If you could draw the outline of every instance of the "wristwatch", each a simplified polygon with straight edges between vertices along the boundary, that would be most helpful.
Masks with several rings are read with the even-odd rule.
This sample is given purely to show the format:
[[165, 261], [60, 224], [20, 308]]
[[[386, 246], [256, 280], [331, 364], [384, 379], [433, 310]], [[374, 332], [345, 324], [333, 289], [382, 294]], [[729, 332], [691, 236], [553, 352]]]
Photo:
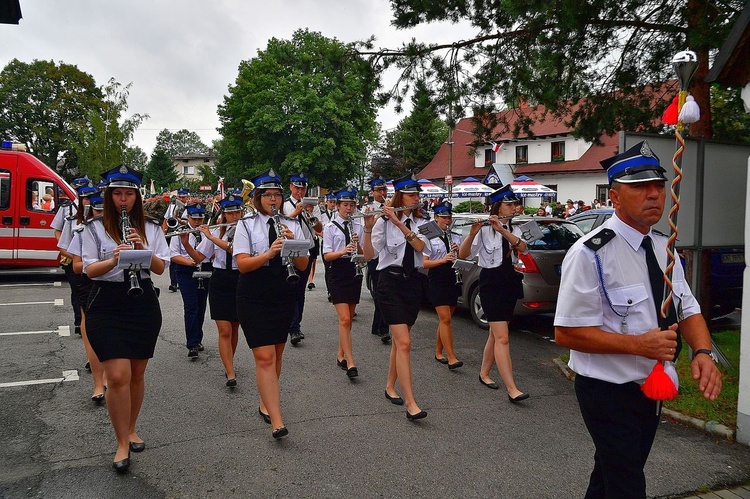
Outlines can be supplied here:
[[694, 358], [699, 354], [705, 354], [709, 356], [714, 362], [717, 362], [718, 360], [715, 354], [712, 350], [706, 349], [699, 349], [694, 352], [693, 358]]

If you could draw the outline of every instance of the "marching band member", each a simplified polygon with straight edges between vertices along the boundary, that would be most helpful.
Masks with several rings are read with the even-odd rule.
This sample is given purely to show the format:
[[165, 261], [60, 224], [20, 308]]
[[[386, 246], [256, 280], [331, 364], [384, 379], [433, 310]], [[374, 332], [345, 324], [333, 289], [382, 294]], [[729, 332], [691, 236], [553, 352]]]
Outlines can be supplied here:
[[[225, 226], [212, 230], [201, 224], [200, 229], [204, 239], [197, 248], [198, 255], [197, 262], [213, 258], [213, 274], [210, 280], [208, 295], [211, 317], [216, 323], [219, 337], [218, 342], [219, 352], [227, 377], [226, 386], [232, 388], [237, 386], [234, 364], [234, 358], [238, 342], [239, 321], [236, 301], [239, 273], [233, 254], [233, 242], [237, 226]], [[242, 199], [231, 194], [218, 202], [224, 223], [235, 223], [242, 217], [243, 207]]]
[[[322, 233], [323, 227], [318, 218], [315, 212], [315, 206], [311, 205], [306, 205], [303, 210], [305, 212], [305, 216], [310, 225], [312, 233], [313, 246], [309, 249], [309, 257], [311, 261], [310, 268], [307, 284], [307, 289], [311, 290], [315, 288], [314, 280], [317, 258], [320, 253], [320, 240], [322, 237]], [[317, 226], [320, 230], [316, 229]]]
[[[321, 211], [320, 219], [323, 229], [323, 233], [325, 233], [325, 227], [336, 215], [336, 200], [332, 190], [325, 195], [325, 204]], [[327, 293], [328, 301], [331, 302], [331, 296], [329, 283], [330, 271], [330, 263], [323, 259], [323, 264], [325, 272], [325, 275], [324, 275]]]
[[[109, 185], [104, 193], [104, 217], [91, 221], [83, 234], [82, 258], [85, 273], [94, 281], [87, 305], [87, 333], [92, 347], [104, 367], [108, 385], [106, 396], [107, 407], [117, 440], [117, 449], [113, 464], [116, 471], [122, 473], [127, 472], [130, 465], [130, 451], [139, 452], [145, 449], [145, 444], [135, 430], [145, 391], [144, 374], [148, 361], [153, 355], [162, 321], [162, 317], [156, 290], [150, 278], [149, 271], [126, 271], [117, 268], [120, 252], [132, 249], [151, 249], [150, 271], [161, 275], [169, 263], [169, 250], [160, 226], [145, 221], [139, 188], [143, 174], [122, 164], [105, 173]], [[120, 217], [123, 206], [127, 213], [126, 220]]]
[[329, 264], [331, 301], [335, 307], [338, 317], [339, 344], [337, 358], [337, 365], [346, 372], [347, 376], [352, 379], [358, 376], [358, 371], [353, 358], [351, 331], [355, 307], [359, 303], [362, 284], [362, 274], [356, 272], [356, 264], [351, 261], [351, 256], [360, 252], [359, 241], [363, 240], [363, 228], [361, 224], [355, 223], [349, 218], [355, 211], [357, 194], [352, 187], [336, 192], [337, 215], [324, 227], [323, 257]]
[[511, 189], [509, 184], [490, 194], [489, 199], [491, 206], [490, 217], [491, 225], [484, 226], [481, 222], [472, 225], [469, 234], [460, 245], [459, 258], [478, 257], [478, 264], [481, 269], [479, 282], [481, 302], [490, 325], [490, 330], [483, 354], [479, 377], [481, 383], [492, 389], [498, 389], [498, 385], [488, 378], [494, 360], [497, 364], [498, 370], [507, 391], [509, 400], [514, 403], [527, 399], [530, 394], [521, 392], [517, 387], [514, 380], [509, 345], [509, 334], [508, 323], [512, 317], [517, 298], [522, 295], [522, 282], [517, 279], [513, 268], [511, 255], [513, 250], [525, 253], [529, 250], [526, 244], [519, 234], [511, 230], [509, 220], [514, 215], [516, 206], [520, 202]]
[[[373, 217], [365, 217], [364, 248], [366, 258], [372, 258], [376, 252], [379, 258], [378, 269], [380, 273], [376, 298], [380, 306], [385, 322], [389, 325], [393, 339], [385, 392], [385, 397], [393, 403], [406, 406], [406, 416], [410, 421], [426, 417], [427, 413], [419, 408], [413, 396], [410, 357], [411, 340], [410, 331], [417, 318], [421, 301], [421, 286], [417, 272], [423, 265], [423, 251], [428, 242], [426, 236], [418, 234], [418, 227], [426, 222], [418, 208], [420, 187], [416, 179], [410, 175], [394, 181], [395, 194], [390, 206], [383, 206], [384, 216], [373, 222]], [[404, 399], [396, 394], [395, 383], [398, 379]]]
[[[281, 179], [271, 170], [253, 179], [256, 193], [252, 201], [257, 212], [240, 220], [237, 226], [233, 251], [240, 274], [238, 281], [236, 303], [240, 323], [248, 345], [252, 350], [256, 365], [256, 378], [261, 400], [259, 410], [265, 421], [271, 424], [273, 438], [280, 438], [288, 434], [281, 415], [279, 397], [279, 379], [281, 371], [283, 352], [289, 332], [289, 319], [296, 307], [296, 284], [287, 281], [288, 271], [280, 254], [285, 239], [301, 239], [303, 235], [298, 220], [281, 217], [282, 209], [276, 218], [273, 210], [283, 205], [283, 195]], [[299, 271], [309, 268], [307, 255], [293, 258], [293, 265]]]
[[[208, 296], [208, 287], [210, 278], [193, 278], [194, 271], [211, 271], [211, 262], [202, 262], [203, 258], [196, 250], [203, 238], [199, 230], [191, 233], [186, 232], [171, 238], [170, 245], [171, 262], [175, 267], [175, 275], [183, 302], [186, 343], [189, 358], [194, 359], [198, 358], [198, 352], [205, 350], [202, 344], [203, 334], [203, 326]], [[203, 222], [205, 215], [205, 205], [198, 203], [187, 205], [186, 210], [188, 223], [187, 227], [191, 229], [197, 229]]]
[[[382, 209], [386, 202], [387, 188], [386, 180], [382, 177], [372, 178], [369, 183], [373, 200], [372, 202], [366, 204], [363, 208], [364, 213]], [[387, 344], [392, 339], [387, 326], [383, 318], [377, 299], [374, 299], [374, 311], [371, 329], [371, 333], [380, 337], [381, 341]], [[378, 278], [380, 273], [378, 269], [378, 259], [377, 256], [368, 262], [368, 274], [370, 278], [373, 297], [377, 295]]]
[[[172, 199], [164, 215], [164, 220], [162, 224], [162, 227], [165, 232], [169, 232], [165, 221], [170, 218], [181, 219], [185, 219], [185, 208], [188, 203], [189, 197], [189, 190], [182, 188], [177, 190], [177, 197]], [[178, 282], [175, 273], [175, 266], [170, 265], [169, 268], [170, 284], [168, 289], [172, 292], [176, 292], [178, 288]]]
[[85, 312], [84, 307], [91, 289], [91, 281], [83, 272], [83, 263], [81, 258], [83, 238], [81, 234], [86, 222], [94, 216], [100, 216], [103, 208], [103, 201], [99, 194], [99, 190], [90, 183], [78, 189], [79, 202], [76, 219], [72, 221], [67, 221], [57, 245], [63, 254], [72, 260], [72, 270], [76, 278], [76, 288], [81, 309], [80, 313], [81, 317], [80, 328], [87, 359], [87, 366], [91, 371], [94, 384], [91, 400], [98, 405], [104, 402], [105, 381], [103, 368], [95, 353], [91, 347], [85, 327]]
[[[452, 205], [448, 202], [443, 202], [434, 206], [433, 211], [435, 221], [445, 234], [430, 240], [430, 244], [425, 252], [424, 268], [428, 269], [429, 286], [431, 303], [435, 308], [439, 321], [436, 338], [435, 359], [442, 364], [446, 364], [452, 370], [462, 367], [463, 363], [456, 358], [453, 346], [452, 323], [452, 316], [456, 307], [461, 288], [457, 282], [456, 271], [451, 267], [456, 259], [461, 241], [460, 235], [449, 231], [449, 226], [452, 220]], [[443, 348], [447, 354], [447, 358], [443, 356]]]

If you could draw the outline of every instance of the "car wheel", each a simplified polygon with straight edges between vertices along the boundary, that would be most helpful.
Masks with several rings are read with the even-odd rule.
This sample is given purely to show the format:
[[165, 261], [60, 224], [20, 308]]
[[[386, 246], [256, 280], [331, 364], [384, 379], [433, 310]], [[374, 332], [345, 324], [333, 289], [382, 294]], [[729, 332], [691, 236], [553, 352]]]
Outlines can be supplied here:
[[489, 329], [489, 323], [486, 318], [486, 316], [482, 307], [481, 300], [479, 294], [479, 287], [477, 284], [472, 290], [470, 294], [470, 302], [469, 308], [471, 315], [471, 317], [475, 324], [481, 328], [487, 330]]

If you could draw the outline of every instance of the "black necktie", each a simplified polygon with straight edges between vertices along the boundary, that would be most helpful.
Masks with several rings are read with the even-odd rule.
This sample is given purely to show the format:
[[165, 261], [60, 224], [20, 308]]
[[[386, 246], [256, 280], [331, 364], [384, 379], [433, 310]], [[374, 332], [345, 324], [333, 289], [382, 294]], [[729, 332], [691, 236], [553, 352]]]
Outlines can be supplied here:
[[196, 241], [195, 246], [197, 249], [197, 246], [201, 243], [202, 239], [201, 234], [200, 232], [195, 232], [194, 237], [195, 235], [195, 241]]
[[232, 257], [233, 259], [233, 254], [229, 250], [232, 243], [235, 230], [235, 227], [230, 227], [227, 231], [227, 244], [228, 242], [227, 248], [225, 251], [226, 255], [226, 259], [225, 270], [231, 270], [233, 263]]
[[344, 220], [343, 224], [345, 240], [345, 244], [348, 245], [351, 243], [351, 239], [349, 233], [348, 226], [349, 222]]
[[[267, 222], [269, 226], [268, 232], [269, 242], [269, 248], [278, 237], [273, 218], [272, 220], [270, 217]], [[269, 267], [281, 267], [282, 263], [280, 253], [279, 253], [269, 261]]]
[[[406, 242], [405, 253], [403, 259], [402, 266], [406, 274], [411, 274], [414, 269], [414, 251], [409, 242]], [[405, 223], [408, 229], [411, 229], [411, 220], [407, 218], [405, 221]]]
[[446, 252], [449, 253], [452, 251], [451, 244], [451, 242], [448, 235], [448, 232], [444, 232], [442, 236], [442, 240], [444, 243], [446, 247]]
[[[653, 249], [653, 245], [650, 236], [645, 236], [642, 241], [641, 245], [644, 249], [646, 254], [646, 261], [649, 277], [650, 285], [654, 299], [658, 323], [661, 329], [665, 329], [677, 321], [676, 312], [674, 304], [674, 296], [668, 310], [666, 319], [661, 319], [661, 306], [664, 295], [664, 289], [665, 283], [662, 270], [660, 267]], [[678, 344], [675, 355], [675, 360], [681, 351], [681, 338], [679, 333], [677, 339]]]

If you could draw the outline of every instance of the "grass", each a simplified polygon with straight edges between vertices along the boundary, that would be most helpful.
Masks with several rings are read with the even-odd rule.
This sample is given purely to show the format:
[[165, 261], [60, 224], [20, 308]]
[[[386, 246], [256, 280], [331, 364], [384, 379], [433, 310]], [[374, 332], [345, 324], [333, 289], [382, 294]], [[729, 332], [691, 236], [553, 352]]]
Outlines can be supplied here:
[[[664, 402], [665, 407], [683, 414], [707, 421], [715, 421], [732, 429], [736, 429], [736, 422], [739, 382], [740, 330], [728, 330], [711, 334], [713, 340], [728, 359], [732, 367], [727, 369], [719, 363], [718, 366], [722, 373], [722, 392], [715, 402], [705, 399], [698, 389], [697, 382], [692, 379], [687, 346], [683, 349], [676, 365], [680, 381], [680, 395], [673, 400]], [[567, 364], [570, 356], [567, 352], [559, 357]]]

